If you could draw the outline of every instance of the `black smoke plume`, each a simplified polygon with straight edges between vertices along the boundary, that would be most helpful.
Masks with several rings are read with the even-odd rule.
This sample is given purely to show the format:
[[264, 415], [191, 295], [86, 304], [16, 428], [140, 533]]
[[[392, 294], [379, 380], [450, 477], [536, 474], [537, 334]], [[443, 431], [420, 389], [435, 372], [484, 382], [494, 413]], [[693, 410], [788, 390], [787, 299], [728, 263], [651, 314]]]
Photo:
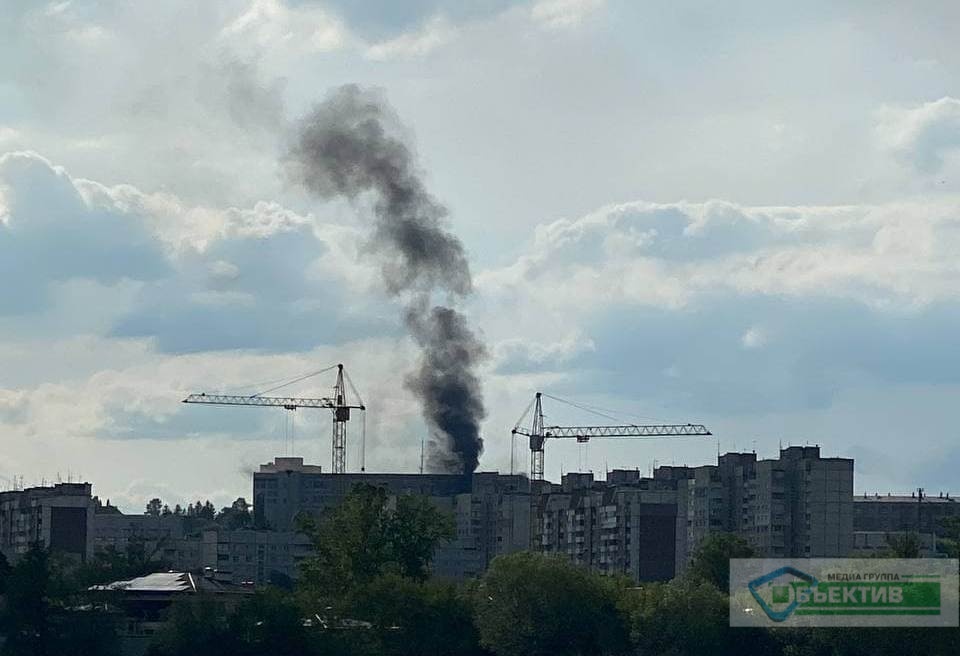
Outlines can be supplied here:
[[342, 197], [353, 201], [371, 195], [375, 219], [371, 245], [381, 258], [384, 283], [392, 294], [406, 297], [405, 322], [423, 354], [417, 371], [407, 378], [407, 387], [417, 395], [432, 435], [429, 463], [432, 470], [458, 473], [475, 471], [482, 448], [479, 427], [485, 411], [475, 369], [486, 353], [483, 345], [469, 327], [464, 316], [448, 306], [429, 307], [429, 294], [440, 290], [452, 298], [467, 296], [473, 290], [469, 266], [461, 241], [446, 229], [447, 209], [427, 192], [396, 116], [380, 93], [351, 85], [336, 89], [301, 122], [286, 164], [292, 178], [323, 199]]

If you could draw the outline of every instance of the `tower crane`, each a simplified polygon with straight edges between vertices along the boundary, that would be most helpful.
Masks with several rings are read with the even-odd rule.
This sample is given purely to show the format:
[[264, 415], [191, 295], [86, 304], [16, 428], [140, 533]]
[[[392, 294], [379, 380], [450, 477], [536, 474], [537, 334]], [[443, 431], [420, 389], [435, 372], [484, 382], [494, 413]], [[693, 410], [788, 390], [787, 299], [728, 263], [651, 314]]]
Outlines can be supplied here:
[[[248, 396], [200, 393], [190, 394], [182, 403], [229, 406], [245, 406], [278, 407], [291, 411], [301, 408], [320, 409], [330, 409], [332, 413], [332, 471], [336, 474], [346, 473], [346, 453], [347, 423], [351, 417], [351, 410], [358, 410], [362, 412], [361, 451], [361, 471], [365, 470], [365, 406], [342, 363], [293, 379], [259, 393]], [[265, 395], [287, 386], [329, 371], [337, 368], [337, 375], [332, 397], [308, 398], [270, 396]], [[356, 403], [348, 403], [347, 384], [356, 399]]]
[[[545, 425], [541, 397], [545, 396], [578, 407], [574, 404], [538, 391], [512, 430], [512, 436], [523, 435], [529, 438], [530, 457], [530, 479], [535, 481], [544, 480], [544, 447], [546, 439], [573, 438], [579, 443], [586, 443], [592, 438], [623, 437], [651, 438], [668, 437], [706, 436], [713, 435], [703, 424], [664, 424], [642, 425], [565, 426]], [[533, 409], [532, 421], [529, 429], [520, 426]]]

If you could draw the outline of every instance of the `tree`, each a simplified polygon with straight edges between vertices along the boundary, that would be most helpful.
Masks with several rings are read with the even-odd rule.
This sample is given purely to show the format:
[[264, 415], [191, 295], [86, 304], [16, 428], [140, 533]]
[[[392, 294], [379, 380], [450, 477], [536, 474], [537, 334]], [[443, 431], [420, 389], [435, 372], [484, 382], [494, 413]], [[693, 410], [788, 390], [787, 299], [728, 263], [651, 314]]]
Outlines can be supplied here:
[[688, 577], [695, 581], [706, 581], [725, 593], [729, 594], [730, 558], [751, 558], [754, 554], [753, 550], [741, 537], [728, 533], [711, 533], [701, 544], [694, 554], [687, 572]]
[[910, 532], [901, 534], [889, 533], [884, 537], [887, 544], [887, 553], [884, 557], [905, 558], [919, 558], [921, 555], [921, 540], [919, 534]]
[[941, 520], [940, 527], [942, 533], [938, 538], [938, 549], [944, 553], [950, 558], [960, 558], [960, 517], [946, 517]]
[[7, 577], [6, 601], [0, 615], [0, 634], [7, 637], [1, 653], [5, 656], [19, 656], [25, 654], [40, 656], [78, 653], [108, 656], [117, 652], [118, 645], [112, 617], [91, 607], [80, 589], [77, 578], [66, 561], [60, 560], [38, 545], [33, 545], [19, 560]]
[[404, 495], [397, 498], [395, 511], [387, 515], [385, 528], [391, 554], [396, 562], [397, 570], [400, 575], [421, 581], [429, 576], [429, 566], [437, 546], [453, 538], [455, 534], [455, 528], [451, 518], [442, 514], [424, 496]]
[[249, 505], [243, 497], [239, 497], [228, 507], [224, 507], [216, 516], [216, 523], [228, 529], [233, 530], [247, 527], [251, 525], [253, 520]]
[[468, 595], [452, 583], [433, 580], [419, 581], [392, 574], [388, 574], [374, 579], [351, 592], [346, 607], [348, 617], [371, 622], [374, 641], [371, 651], [377, 654], [396, 656], [466, 656], [483, 653], [472, 618], [472, 608]]
[[[667, 583], [645, 583], [639, 587], [625, 590], [621, 598], [621, 609], [627, 617], [631, 642], [637, 656], [658, 656], [665, 653], [674, 656], [698, 656], [703, 653], [721, 656], [745, 653], [776, 653], [764, 647], [770, 641], [765, 631], [741, 628], [733, 629], [729, 628], [729, 602], [727, 596], [711, 583], [682, 577]], [[743, 649], [745, 639], [752, 648], [747, 652]]]
[[268, 589], [257, 593], [241, 605], [228, 621], [230, 632], [236, 638], [238, 654], [253, 656], [269, 655], [274, 656], [301, 656], [310, 653], [309, 640], [303, 624], [302, 613], [290, 597], [277, 590]]
[[26, 552], [12, 570], [8, 578], [5, 609], [0, 619], [0, 633], [8, 637], [4, 648], [4, 654], [47, 654], [51, 648], [50, 613], [51, 574], [49, 552], [38, 546], [33, 546]]
[[397, 499], [395, 510], [389, 507], [386, 489], [368, 485], [357, 485], [340, 504], [325, 515], [319, 522], [308, 516], [298, 518], [299, 529], [313, 540], [316, 554], [302, 563], [301, 591], [318, 599], [338, 596], [383, 574], [392, 573], [420, 580], [424, 578], [434, 551], [439, 544], [454, 537], [453, 519], [421, 498], [402, 496]]
[[5, 593], [8, 578], [11, 574], [12, 569], [7, 559], [1, 551], [0, 553], [0, 595]]
[[180, 504], [176, 504], [173, 513], [176, 516], [181, 516], [185, 514], [183, 509]]
[[160, 556], [162, 542], [149, 548], [146, 540], [140, 536], [131, 536], [122, 551], [112, 545], [96, 550], [91, 560], [79, 567], [77, 578], [83, 587], [109, 583], [120, 580], [125, 580], [168, 569], [169, 565]]
[[146, 504], [145, 514], [153, 516], [160, 516], [162, 510], [163, 504], [160, 498], [153, 498]]
[[234, 636], [228, 629], [226, 618], [215, 601], [203, 595], [198, 595], [176, 601], [169, 610], [167, 620], [162, 629], [156, 634], [148, 651], [148, 656], [194, 656], [199, 653], [208, 656], [233, 656], [238, 653], [237, 642]]
[[167, 517], [165, 516], [169, 516], [173, 513], [172, 512], [170, 508], [167, 504], [164, 504], [161, 513], [162, 516]]
[[211, 521], [215, 521], [216, 513], [215, 507], [208, 499], [201, 508], [198, 501], [197, 508], [198, 506], [197, 514], [200, 518]]
[[625, 585], [622, 581], [605, 577], [572, 564], [561, 557], [525, 552], [496, 557], [473, 591], [475, 622], [482, 646], [501, 656], [552, 656], [623, 653], [627, 646], [627, 631], [617, 604], [620, 589]]

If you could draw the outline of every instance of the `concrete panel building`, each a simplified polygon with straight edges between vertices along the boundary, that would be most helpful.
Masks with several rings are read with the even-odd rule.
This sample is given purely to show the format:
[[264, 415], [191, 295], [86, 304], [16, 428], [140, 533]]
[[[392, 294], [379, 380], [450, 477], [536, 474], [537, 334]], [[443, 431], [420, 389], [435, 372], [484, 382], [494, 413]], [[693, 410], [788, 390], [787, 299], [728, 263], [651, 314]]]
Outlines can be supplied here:
[[238, 585], [286, 584], [298, 578], [300, 562], [313, 553], [313, 545], [306, 536], [295, 532], [246, 529], [232, 530], [213, 529], [204, 531], [200, 541], [202, 566], [205, 571], [214, 570], [224, 579]]
[[888, 537], [914, 534], [919, 538], [922, 556], [936, 555], [938, 538], [944, 534], [944, 520], [960, 517], [960, 503], [948, 494], [927, 495], [921, 488], [909, 495], [875, 494], [857, 495], [853, 500], [853, 515], [855, 548], [858, 553], [875, 553], [889, 548]]
[[853, 460], [844, 458], [822, 458], [817, 446], [793, 446], [781, 450], [778, 459], [758, 460], [755, 453], [730, 453], [720, 456], [716, 466], [694, 467], [686, 483], [686, 502], [688, 523], [687, 542], [677, 556], [687, 560], [709, 533], [728, 532], [741, 536], [759, 555], [767, 557], [846, 557], [853, 550]]
[[263, 464], [254, 475], [254, 512], [256, 525], [282, 532], [295, 530], [297, 514], [304, 513], [318, 517], [341, 502], [358, 483], [384, 487], [393, 496], [409, 494], [428, 497], [435, 506], [453, 515], [456, 527], [455, 539], [438, 549], [433, 562], [434, 573], [439, 576], [461, 579], [482, 573], [497, 554], [529, 548], [529, 485], [525, 477], [479, 472], [469, 476], [445, 474], [331, 474], [323, 472], [319, 466], [303, 464], [303, 458], [276, 458], [273, 463]]
[[676, 538], [677, 518], [676, 491], [670, 483], [633, 476], [634, 472], [614, 472], [609, 481], [595, 481], [591, 473], [572, 473], [564, 476], [560, 485], [545, 483], [538, 488], [534, 498], [532, 548], [537, 551], [564, 555], [573, 562], [607, 574], [625, 574], [637, 581], [668, 580], [674, 576], [676, 567]]
[[59, 483], [52, 486], [34, 487], [18, 490], [0, 492], [0, 551], [11, 561], [15, 561], [34, 544], [85, 561], [93, 555], [93, 529], [95, 506], [89, 483]]

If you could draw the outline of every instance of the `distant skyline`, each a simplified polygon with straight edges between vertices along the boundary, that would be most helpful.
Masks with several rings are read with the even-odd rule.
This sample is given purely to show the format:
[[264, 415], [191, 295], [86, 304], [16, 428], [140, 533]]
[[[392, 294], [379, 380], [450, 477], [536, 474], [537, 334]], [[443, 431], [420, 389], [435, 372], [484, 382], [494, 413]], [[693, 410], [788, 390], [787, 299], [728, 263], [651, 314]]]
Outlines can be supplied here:
[[[418, 471], [423, 423], [416, 401], [403, 384], [417, 357], [365, 244], [365, 206], [311, 199], [281, 165], [296, 122], [333, 88], [351, 82], [382, 90], [408, 131], [429, 191], [449, 208], [450, 228], [462, 239], [471, 261], [475, 291], [463, 307], [491, 350], [481, 372], [487, 409], [480, 470], [509, 470], [510, 430], [536, 390], [647, 420], [703, 422], [716, 434], [720, 451], [753, 450], [774, 458], [779, 444], [820, 444], [824, 456], [854, 457], [856, 492], [960, 491], [960, 450], [954, 410], [960, 397], [960, 267], [960, 51], [954, 42], [960, 7], [954, 2], [669, 3], [570, 0], [374, 3], [265, 0], [114, 2], [0, 0], [0, 383], [0, 488], [81, 472], [100, 496], [134, 512], [155, 495], [172, 505], [210, 498], [218, 507], [250, 491], [250, 472], [283, 452], [289, 417], [268, 410], [191, 407], [178, 402], [191, 391], [239, 390], [343, 361], [368, 405], [366, 466], [373, 471]], [[548, 444], [546, 477], [572, 470], [708, 464], [716, 459], [716, 439]], [[297, 455], [329, 468], [329, 414], [296, 414]], [[557, 422], [602, 420], [550, 405]], [[332, 378], [291, 391], [321, 395]], [[356, 468], [357, 426], [352, 426], [348, 467]], [[529, 452], [518, 440], [517, 463], [525, 471]]]

